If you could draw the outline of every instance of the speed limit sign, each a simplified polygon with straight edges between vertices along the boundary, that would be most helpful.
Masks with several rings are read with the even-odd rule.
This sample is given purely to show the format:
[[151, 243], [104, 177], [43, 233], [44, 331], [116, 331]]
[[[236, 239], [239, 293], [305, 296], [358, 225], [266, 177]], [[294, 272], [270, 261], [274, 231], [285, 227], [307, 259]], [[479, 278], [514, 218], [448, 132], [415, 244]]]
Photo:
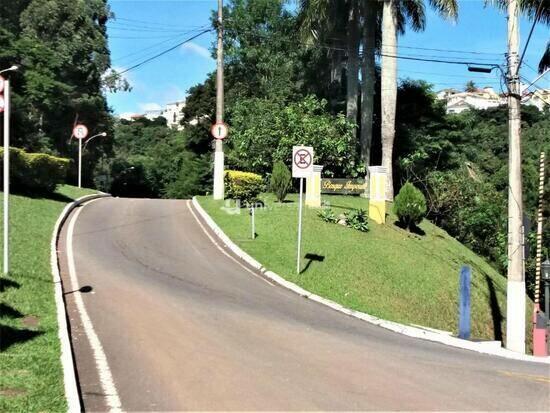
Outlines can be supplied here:
[[73, 132], [74, 137], [78, 139], [85, 139], [88, 134], [88, 130], [86, 126], [82, 124], [79, 124], [74, 127]]

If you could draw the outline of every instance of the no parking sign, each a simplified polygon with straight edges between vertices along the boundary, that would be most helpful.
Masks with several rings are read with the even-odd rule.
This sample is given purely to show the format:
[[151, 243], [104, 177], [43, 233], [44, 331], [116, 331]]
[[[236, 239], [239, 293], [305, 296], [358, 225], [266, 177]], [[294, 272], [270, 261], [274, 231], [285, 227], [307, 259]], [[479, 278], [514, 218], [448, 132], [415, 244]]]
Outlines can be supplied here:
[[294, 146], [293, 148], [292, 161], [293, 159], [292, 170], [292, 176], [296, 178], [302, 178], [310, 176], [313, 171], [313, 160], [314, 154], [313, 147], [299, 146]]

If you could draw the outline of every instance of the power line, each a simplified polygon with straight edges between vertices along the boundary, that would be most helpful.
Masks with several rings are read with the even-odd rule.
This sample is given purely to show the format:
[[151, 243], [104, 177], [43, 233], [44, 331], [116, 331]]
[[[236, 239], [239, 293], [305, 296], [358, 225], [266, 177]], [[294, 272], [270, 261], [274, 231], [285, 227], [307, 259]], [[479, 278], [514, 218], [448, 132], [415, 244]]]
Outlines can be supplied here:
[[118, 76], [128, 72], [141, 66], [173, 50], [174, 50], [182, 45], [191, 41], [208, 32], [210, 32], [214, 29], [207, 29], [169, 48], [149, 58], [145, 59], [145, 60], [130, 67], [116, 74]]
[[519, 73], [520, 68], [522, 63], [531, 38], [533, 32], [539, 17], [541, 10], [542, 10], [543, 0], [540, 0], [540, 2], [534, 17], [533, 21], [527, 40], [523, 51], [518, 65], [517, 72]]

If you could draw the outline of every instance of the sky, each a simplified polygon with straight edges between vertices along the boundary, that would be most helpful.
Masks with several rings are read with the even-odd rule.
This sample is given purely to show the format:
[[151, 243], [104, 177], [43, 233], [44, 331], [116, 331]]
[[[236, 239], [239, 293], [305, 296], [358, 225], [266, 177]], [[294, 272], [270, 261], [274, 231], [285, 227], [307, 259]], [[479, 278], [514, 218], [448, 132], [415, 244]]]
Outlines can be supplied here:
[[[127, 69], [209, 28], [211, 14], [217, 6], [217, 0], [110, 0], [109, 4], [116, 18], [108, 23], [109, 42], [113, 68], [119, 72]], [[450, 59], [455, 57], [456, 61], [505, 64], [507, 22], [505, 13], [484, 6], [484, 0], [459, 0], [459, 19], [454, 23], [443, 19], [428, 8], [426, 30], [422, 32], [407, 31], [399, 40], [398, 55], [431, 59]], [[215, 71], [215, 63], [211, 51], [215, 41], [215, 32], [209, 32], [147, 63], [124, 74], [132, 87], [131, 92], [108, 93], [108, 102], [116, 114], [139, 113], [149, 110], [158, 110], [168, 103], [184, 99], [189, 88], [203, 81], [209, 72]], [[498, 73], [485, 74], [468, 72], [466, 65], [454, 65], [398, 59], [398, 74], [400, 78], [423, 79], [433, 84], [435, 90], [447, 88], [463, 88], [467, 81], [472, 80], [480, 87], [491, 86], [500, 92], [501, 86]], [[521, 72], [524, 83], [537, 77], [536, 68], [550, 35], [550, 28], [537, 23], [527, 50]], [[520, 20], [521, 51], [524, 48], [532, 23], [525, 19]], [[550, 88], [550, 72], [537, 83], [538, 88]]]

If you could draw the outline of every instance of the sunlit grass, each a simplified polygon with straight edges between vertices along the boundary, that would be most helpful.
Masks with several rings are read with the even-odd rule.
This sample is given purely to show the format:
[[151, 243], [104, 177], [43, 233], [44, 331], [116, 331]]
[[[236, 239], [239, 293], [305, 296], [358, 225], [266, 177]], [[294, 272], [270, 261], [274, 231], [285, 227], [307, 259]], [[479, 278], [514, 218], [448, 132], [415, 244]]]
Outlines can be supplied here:
[[[456, 333], [458, 316], [458, 285], [460, 268], [464, 264], [472, 266], [472, 338], [487, 339], [500, 339], [505, 326], [506, 304], [506, 279], [484, 260], [439, 228], [425, 220], [419, 225], [426, 235], [411, 234], [395, 225], [395, 216], [390, 213], [387, 223], [381, 226], [369, 220], [369, 231], [364, 233], [336, 224], [326, 223], [317, 216], [318, 209], [304, 208], [302, 260], [302, 274], [296, 274], [297, 212], [296, 195], [288, 197], [291, 202], [277, 204], [271, 195], [263, 195], [267, 208], [256, 210], [256, 240], [251, 240], [250, 217], [246, 209], [240, 214], [229, 214], [222, 208], [224, 204], [209, 197], [197, 197], [201, 204], [230, 238], [269, 269], [308, 290], [354, 309], [387, 319], [408, 324], [417, 324]], [[323, 200], [331, 205], [337, 215], [353, 208], [368, 209], [368, 200], [350, 196], [323, 196]], [[324, 257], [322, 261], [305, 259], [307, 253]]]
[[[48, 198], [32, 198], [16, 195], [10, 196], [10, 220], [11, 224], [10, 239], [10, 273], [8, 277], [0, 276], [0, 324], [2, 328], [0, 335], [0, 412], [17, 412], [40, 411], [60, 412], [66, 410], [60, 355], [57, 321], [50, 261], [50, 243], [55, 222], [67, 202], [95, 191], [67, 186], [60, 186], [55, 194]], [[0, 217], [3, 208], [0, 204]]]

